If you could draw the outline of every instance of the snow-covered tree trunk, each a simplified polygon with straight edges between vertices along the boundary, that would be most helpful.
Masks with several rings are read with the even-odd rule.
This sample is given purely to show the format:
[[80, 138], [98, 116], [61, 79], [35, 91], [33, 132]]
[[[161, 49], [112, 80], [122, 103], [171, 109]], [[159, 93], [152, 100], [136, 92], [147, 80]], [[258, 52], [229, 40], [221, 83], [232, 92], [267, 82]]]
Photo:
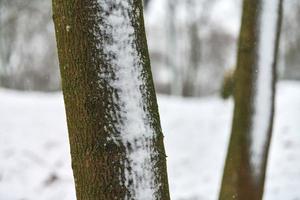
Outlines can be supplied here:
[[237, 63], [237, 68], [235, 74], [235, 89], [234, 93], [235, 101], [235, 105], [231, 137], [225, 166], [220, 196], [221, 200], [237, 199], [240, 200], [262, 200], [269, 145], [271, 137], [274, 111], [274, 105], [276, 74], [276, 64], [280, 31], [282, 11], [282, 0], [244, 0], [242, 22], [239, 43], [239, 49]]
[[126, 199], [143, 200], [169, 200], [169, 196], [166, 165], [166, 159], [156, 99], [151, 72], [144, 26], [142, 4], [142, 0], [91, 0], [87, 1], [81, 0], [53, 0], [53, 10], [64, 97], [66, 109], [73, 170], [78, 200], [111, 200], [115, 199], [122, 200]]

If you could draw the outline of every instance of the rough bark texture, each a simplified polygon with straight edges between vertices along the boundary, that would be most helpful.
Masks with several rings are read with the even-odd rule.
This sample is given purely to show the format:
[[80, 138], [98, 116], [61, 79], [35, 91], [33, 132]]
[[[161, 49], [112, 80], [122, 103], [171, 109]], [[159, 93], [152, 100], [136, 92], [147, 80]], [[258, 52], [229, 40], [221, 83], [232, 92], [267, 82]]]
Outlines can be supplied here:
[[259, 17], [261, 8], [262, 0], [244, 0], [243, 5], [243, 12], [239, 43], [237, 63], [237, 68], [235, 72], [234, 94], [235, 104], [233, 122], [231, 136], [227, 155], [223, 177], [219, 199], [222, 200], [228, 200], [232, 199], [239, 200], [261, 200], [263, 196], [266, 166], [267, 164], [268, 151], [271, 139], [274, 109], [275, 84], [276, 80], [276, 64], [280, 31], [282, 8], [282, 0], [279, 1], [279, 15], [277, 25], [277, 30], [274, 53], [274, 57], [272, 73], [272, 109], [271, 113], [272, 117], [267, 135], [267, 140], [262, 153], [262, 164], [259, 170], [261, 175], [258, 178], [254, 173], [250, 161], [251, 152], [250, 151], [251, 135], [251, 130], [253, 123], [254, 105], [253, 105], [255, 90], [258, 55], [257, 54], [259, 38]]
[[[126, 180], [125, 165], [127, 159], [125, 145], [129, 146], [133, 144], [122, 144], [106, 139], [112, 136], [117, 138], [121, 133], [117, 129], [118, 114], [120, 107], [113, 99], [119, 98], [116, 89], [109, 85], [106, 79], [101, 79], [99, 74], [108, 72], [113, 80], [116, 68], [110, 62], [113, 56], [104, 52], [104, 41], [111, 39], [109, 35], [102, 34], [98, 39], [93, 32], [101, 32], [99, 24], [104, 23], [101, 17], [103, 11], [96, 0], [53, 0], [53, 17], [55, 26], [62, 82], [67, 118], [72, 161], [72, 166], [75, 181], [77, 200], [111, 200], [136, 199], [128, 187], [131, 180]], [[138, 15], [129, 12], [136, 40], [134, 41], [141, 59], [142, 67], [142, 80], [144, 80], [141, 90], [145, 90], [142, 95], [145, 110], [149, 111], [147, 116], [155, 133], [150, 148], [155, 154], [150, 157], [155, 167], [155, 176], [154, 181], [158, 188], [155, 195], [146, 199], [169, 200], [169, 196], [166, 165], [166, 159], [156, 99], [151, 72], [143, 19], [142, 0], [122, 0], [132, 4], [134, 11], [142, 13]], [[119, 3], [111, 1], [111, 10], [119, 7]]]

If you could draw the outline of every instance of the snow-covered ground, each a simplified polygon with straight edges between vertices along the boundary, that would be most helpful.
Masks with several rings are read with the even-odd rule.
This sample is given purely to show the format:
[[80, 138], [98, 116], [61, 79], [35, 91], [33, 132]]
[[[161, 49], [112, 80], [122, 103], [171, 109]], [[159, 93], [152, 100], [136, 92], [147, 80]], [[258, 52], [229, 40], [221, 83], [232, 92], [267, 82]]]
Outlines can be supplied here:
[[[0, 200], [75, 200], [75, 194], [71, 168], [63, 102], [61, 94], [24, 93], [4, 90], [0, 90]], [[163, 96], [159, 96], [159, 103], [162, 124], [165, 135], [165, 142], [168, 159], [168, 164], [170, 188], [173, 200], [216, 200], [218, 192], [230, 129], [233, 105], [231, 101], [223, 101], [216, 97], [208, 97], [200, 99], [186, 99]], [[292, 82], [283, 82], [278, 85], [278, 91], [276, 109], [275, 130], [271, 148], [265, 195], [265, 200], [300, 200], [300, 97], [300, 83]]]

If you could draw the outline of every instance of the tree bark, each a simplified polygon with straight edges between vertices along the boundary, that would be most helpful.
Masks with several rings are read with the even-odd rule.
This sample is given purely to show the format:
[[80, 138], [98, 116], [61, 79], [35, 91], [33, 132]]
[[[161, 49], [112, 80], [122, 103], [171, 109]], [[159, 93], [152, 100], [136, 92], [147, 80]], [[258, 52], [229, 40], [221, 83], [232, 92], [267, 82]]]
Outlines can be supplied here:
[[55, 26], [60, 67], [62, 79], [62, 86], [66, 110], [72, 161], [73, 174], [75, 179], [76, 195], [78, 200], [122, 200], [126, 199], [147, 200], [153, 199], [162, 200], [169, 200], [169, 196], [166, 165], [166, 159], [163, 141], [163, 135], [161, 130], [156, 98], [151, 72], [143, 19], [142, 0], [120, 0], [116, 1], [104, 0], [71, 0], [67, 1], [61, 0], [53, 0], [53, 15]]
[[[269, 35], [272, 37], [264, 37], [266, 25], [263, 21], [264, 12], [270, 12], [269, 8], [265, 6], [268, 0], [244, 0], [242, 21], [239, 42], [239, 46], [237, 62], [237, 68], [235, 74], [235, 81], [234, 94], [235, 104], [232, 131], [227, 156], [219, 199], [224, 200], [234, 199], [241, 200], [261, 200], [263, 196], [265, 177], [269, 147], [271, 138], [274, 110], [275, 84], [276, 80], [276, 68], [282, 13], [282, 0], [271, 2], [276, 5], [275, 15], [269, 18], [271, 24], [273, 19], [275, 20], [274, 31]], [[259, 127], [256, 122], [258, 117], [261, 117], [264, 107], [268, 108], [269, 114], [266, 119], [260, 119], [260, 121], [265, 127], [257, 129]], [[263, 84], [259, 78], [269, 64], [270, 70], [266, 76], [271, 78], [269, 84], [267, 79]], [[270, 62], [266, 64], [261, 61], [265, 60], [270, 51]], [[260, 98], [261, 93], [270, 93], [270, 96]], [[264, 83], [268, 86], [266, 90], [259, 89]], [[275, 44], [266, 47], [264, 41], [269, 40], [270, 44]], [[259, 139], [263, 139], [257, 147], [255, 145]], [[275, 16], [276, 19], [271, 18]]]

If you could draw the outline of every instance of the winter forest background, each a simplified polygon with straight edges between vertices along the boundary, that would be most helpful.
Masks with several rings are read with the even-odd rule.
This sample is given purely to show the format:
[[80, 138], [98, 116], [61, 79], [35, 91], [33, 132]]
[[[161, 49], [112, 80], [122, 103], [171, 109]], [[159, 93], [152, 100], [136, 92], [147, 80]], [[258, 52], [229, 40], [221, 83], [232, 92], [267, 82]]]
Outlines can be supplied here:
[[[207, 1], [209, 0], [162, 1], [150, 0], [147, 5], [145, 15], [148, 44], [151, 57], [152, 70], [154, 77], [157, 92], [165, 94], [173, 94], [181, 96], [204, 96], [218, 93], [225, 69], [235, 66], [236, 60], [236, 43], [239, 31], [241, 10], [241, 0]], [[60, 89], [59, 73], [53, 24], [51, 16], [51, 1], [41, 0], [1, 0], [1, 35], [0, 40], [1, 60], [1, 87], [23, 90], [56, 91]], [[299, 49], [300, 34], [298, 30], [300, 25], [300, 4], [295, 0], [285, 2], [285, 9], [281, 43], [279, 73], [281, 79], [300, 80], [299, 58], [298, 53]]]
[[[241, 19], [242, 0], [147, 0], [145, 4], [145, 23], [152, 70], [158, 101], [165, 141], [171, 198], [177, 200], [212, 200], [218, 198], [231, 127], [233, 104], [232, 99], [225, 100], [220, 97], [224, 77], [236, 66], [237, 48]], [[0, 200], [37, 199], [51, 200], [60, 199], [75, 199], [75, 193], [71, 167], [63, 101], [61, 93], [60, 76], [50, 0], [0, 0], [0, 165]], [[296, 0], [285, 0], [278, 59], [278, 88], [276, 96], [276, 109], [273, 134], [267, 171], [264, 199], [271, 200], [300, 200], [300, 128], [299, 123], [300, 107], [300, 55], [300, 2]]]

